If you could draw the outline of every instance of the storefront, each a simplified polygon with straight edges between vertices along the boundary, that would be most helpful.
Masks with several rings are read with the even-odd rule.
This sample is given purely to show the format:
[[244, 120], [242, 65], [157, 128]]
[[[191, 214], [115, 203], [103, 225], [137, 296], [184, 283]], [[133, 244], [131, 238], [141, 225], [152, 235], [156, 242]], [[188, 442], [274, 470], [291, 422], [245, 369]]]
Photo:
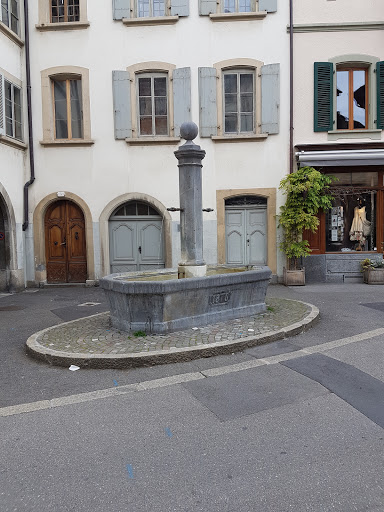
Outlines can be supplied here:
[[319, 230], [315, 233], [305, 233], [305, 238], [309, 241], [312, 253], [305, 261], [306, 275], [307, 282], [343, 282], [362, 281], [360, 262], [365, 258], [382, 258], [384, 239], [384, 143], [372, 143], [370, 144], [336, 144], [320, 146], [307, 145], [297, 146], [299, 166], [312, 166], [324, 173], [334, 176], [335, 180], [332, 186], [334, 201], [332, 209], [319, 214]]

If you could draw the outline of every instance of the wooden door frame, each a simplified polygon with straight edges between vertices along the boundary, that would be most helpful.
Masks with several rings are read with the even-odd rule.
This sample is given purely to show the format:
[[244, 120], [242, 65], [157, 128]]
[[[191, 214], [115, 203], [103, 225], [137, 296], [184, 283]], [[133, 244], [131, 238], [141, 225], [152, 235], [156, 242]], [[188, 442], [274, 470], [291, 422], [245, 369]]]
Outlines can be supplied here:
[[83, 212], [85, 223], [86, 251], [87, 265], [87, 281], [93, 281], [96, 279], [95, 270], [94, 243], [92, 216], [89, 208], [85, 201], [75, 194], [70, 192], [64, 191], [64, 196], [58, 197], [57, 193], [50, 194], [40, 201], [34, 210], [33, 219], [34, 232], [33, 234], [34, 242], [35, 264], [35, 280], [37, 284], [40, 283], [44, 284], [47, 282], [46, 261], [45, 238], [45, 217], [48, 207], [53, 203], [59, 200], [69, 200], [74, 202]]

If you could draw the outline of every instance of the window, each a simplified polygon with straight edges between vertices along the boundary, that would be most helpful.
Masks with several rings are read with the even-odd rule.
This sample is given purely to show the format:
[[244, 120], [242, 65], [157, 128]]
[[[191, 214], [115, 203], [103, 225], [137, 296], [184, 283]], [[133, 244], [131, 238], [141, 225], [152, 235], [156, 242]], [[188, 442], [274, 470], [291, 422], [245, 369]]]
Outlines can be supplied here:
[[36, 26], [37, 29], [41, 31], [73, 30], [82, 29], [86, 29], [89, 25], [87, 17], [87, 0], [38, 0], [39, 12], [39, 22]]
[[217, 141], [234, 140], [263, 140], [270, 134], [279, 134], [280, 72], [280, 64], [263, 65], [262, 62], [251, 59], [237, 59], [219, 62], [212, 68], [199, 68], [200, 136], [209, 137]]
[[1, 0], [1, 5], [0, 20], [15, 33], [18, 34], [19, 32], [19, 15], [18, 0]]
[[384, 129], [384, 62], [380, 62], [378, 58], [365, 55], [348, 55], [331, 59], [327, 62], [314, 62], [314, 132], [329, 132], [328, 139], [333, 140], [341, 137], [350, 138], [358, 138], [361, 131], [367, 136], [379, 139], [381, 136], [379, 130]]
[[179, 143], [180, 127], [183, 122], [191, 120], [191, 75], [190, 68], [176, 68], [172, 64], [151, 62], [138, 64], [129, 67], [127, 71], [112, 71], [113, 89], [115, 140], [125, 140], [128, 144], [153, 143]]
[[57, 79], [52, 79], [54, 103], [55, 135], [55, 139], [83, 139], [82, 105], [81, 79], [74, 78], [65, 80]]
[[367, 68], [349, 68], [337, 67], [336, 76], [337, 83], [336, 84], [337, 90], [336, 94], [337, 108], [337, 129], [365, 129], [368, 125], [368, 95], [368, 73]]
[[163, 0], [137, 0], [137, 17], [152, 17], [163, 16], [166, 14], [165, 1]]
[[202, 16], [209, 16], [214, 21], [221, 21], [233, 19], [238, 20], [257, 19], [264, 18], [269, 13], [277, 12], [277, 0], [199, 0], [199, 14]]
[[251, 12], [256, 10], [255, 5], [255, 0], [222, 0], [222, 9], [224, 13], [247, 12]]
[[75, 66], [61, 66], [41, 71], [42, 85], [43, 135], [42, 145], [90, 145], [94, 143], [91, 137], [89, 88], [89, 73], [88, 69]]
[[139, 135], [168, 135], [168, 103], [167, 76], [159, 74], [149, 75], [145, 74], [137, 78], [138, 83], [139, 119]]
[[223, 81], [224, 93], [224, 133], [232, 133], [236, 134], [243, 133], [253, 133], [255, 126], [255, 83], [255, 78], [254, 71], [245, 71], [228, 71], [224, 72]]
[[78, 22], [80, 19], [80, 0], [51, 0], [51, 23], [74, 22]]
[[5, 111], [5, 134], [10, 137], [20, 140], [22, 140], [22, 106], [21, 89], [4, 78], [4, 89]]
[[189, 16], [189, 0], [172, 0], [168, 1], [164, 0], [113, 0], [113, 20], [122, 20], [125, 25], [136, 25], [169, 24], [176, 23], [180, 17], [184, 17]]

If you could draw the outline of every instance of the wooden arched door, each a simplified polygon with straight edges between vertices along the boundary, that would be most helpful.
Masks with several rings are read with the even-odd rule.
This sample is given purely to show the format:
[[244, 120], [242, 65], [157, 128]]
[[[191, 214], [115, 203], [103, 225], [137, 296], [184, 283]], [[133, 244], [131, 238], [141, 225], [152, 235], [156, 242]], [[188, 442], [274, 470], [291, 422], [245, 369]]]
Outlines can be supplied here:
[[47, 283], [78, 283], [85, 282], [87, 278], [86, 243], [85, 236], [85, 222], [83, 213], [79, 206], [72, 202], [64, 200], [55, 202], [48, 208], [45, 218], [45, 236], [47, 279]]

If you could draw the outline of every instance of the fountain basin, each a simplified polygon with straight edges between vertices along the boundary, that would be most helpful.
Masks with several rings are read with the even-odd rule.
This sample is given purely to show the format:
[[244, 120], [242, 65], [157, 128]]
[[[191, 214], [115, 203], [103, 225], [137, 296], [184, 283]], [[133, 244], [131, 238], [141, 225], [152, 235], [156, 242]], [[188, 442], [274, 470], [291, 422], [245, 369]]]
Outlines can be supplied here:
[[110, 307], [112, 327], [127, 331], [142, 331], [154, 333], [163, 333], [215, 323], [259, 313], [266, 311], [265, 296], [272, 272], [267, 266], [253, 267], [232, 267], [224, 266], [208, 267], [207, 276], [177, 280], [178, 269], [169, 269], [141, 272], [117, 273], [106, 276], [100, 280], [100, 286], [103, 288]]

